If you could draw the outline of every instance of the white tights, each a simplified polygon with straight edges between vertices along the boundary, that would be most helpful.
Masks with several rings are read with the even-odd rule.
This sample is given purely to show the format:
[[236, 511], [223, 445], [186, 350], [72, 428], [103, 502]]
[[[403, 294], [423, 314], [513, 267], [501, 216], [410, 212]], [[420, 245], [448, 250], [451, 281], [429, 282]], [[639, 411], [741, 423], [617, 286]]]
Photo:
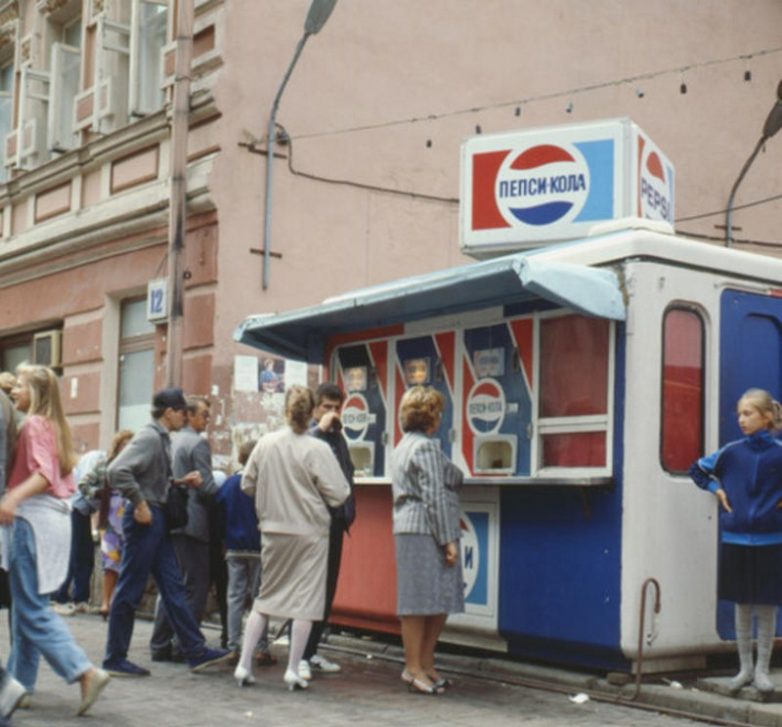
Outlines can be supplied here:
[[[268, 618], [265, 614], [252, 610], [247, 620], [239, 664], [250, 673], [252, 669], [252, 658], [256, 644], [267, 626]], [[303, 655], [309, 637], [313, 622], [310, 620], [294, 619], [292, 623], [289, 652], [288, 669], [298, 673], [298, 665]]]

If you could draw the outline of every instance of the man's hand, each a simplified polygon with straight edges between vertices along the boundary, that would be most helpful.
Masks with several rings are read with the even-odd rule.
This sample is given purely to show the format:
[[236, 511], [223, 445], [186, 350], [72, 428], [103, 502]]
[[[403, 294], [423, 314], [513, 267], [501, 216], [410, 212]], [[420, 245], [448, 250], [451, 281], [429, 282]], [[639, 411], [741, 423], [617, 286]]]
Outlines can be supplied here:
[[149, 526], [152, 522], [152, 513], [146, 501], [143, 501], [135, 506], [133, 514], [134, 519], [139, 525]]
[[318, 426], [324, 433], [331, 431], [339, 431], [341, 428], [341, 422], [339, 412], [329, 411], [324, 414], [319, 421]]
[[733, 512], [726, 494], [724, 490], [720, 487], [715, 493], [722, 507], [729, 513]]
[[197, 489], [203, 485], [203, 478], [200, 472], [196, 470], [193, 470], [180, 479], [175, 480], [175, 484]]

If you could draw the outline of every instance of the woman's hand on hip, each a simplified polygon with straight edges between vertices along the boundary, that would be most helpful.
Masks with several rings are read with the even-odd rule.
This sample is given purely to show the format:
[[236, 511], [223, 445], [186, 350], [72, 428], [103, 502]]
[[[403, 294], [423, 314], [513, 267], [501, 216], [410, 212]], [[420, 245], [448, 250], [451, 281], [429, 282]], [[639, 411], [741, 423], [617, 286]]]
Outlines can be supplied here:
[[457, 563], [459, 555], [458, 541], [453, 541], [443, 546], [445, 562], [447, 566], [453, 566]]
[[731, 507], [727, 496], [724, 490], [720, 487], [715, 493], [722, 507], [729, 513], [733, 511]]

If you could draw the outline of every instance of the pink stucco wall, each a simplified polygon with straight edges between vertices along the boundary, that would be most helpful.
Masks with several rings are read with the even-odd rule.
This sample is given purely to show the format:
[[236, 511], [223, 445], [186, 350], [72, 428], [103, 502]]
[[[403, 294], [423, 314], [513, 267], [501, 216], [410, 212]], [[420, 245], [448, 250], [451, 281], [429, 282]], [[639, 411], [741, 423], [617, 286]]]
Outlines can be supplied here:
[[[644, 3], [604, 0], [581, 3], [570, 0], [375, 0], [371, 3], [341, 0], [321, 34], [310, 38], [283, 97], [278, 119], [293, 139], [294, 168], [319, 176], [446, 198], [458, 197], [460, 143], [480, 127], [484, 133], [629, 115], [661, 146], [677, 166], [677, 218], [723, 209], [733, 180], [757, 140], [780, 78], [782, 53], [758, 54], [782, 46], [782, 4], [773, 0], [735, 0], [711, 3], [671, 0]], [[465, 262], [458, 249], [458, 205], [452, 201], [433, 201], [292, 176], [284, 159], [275, 161], [272, 247], [283, 259], [273, 259], [269, 291], [261, 291], [261, 258], [248, 250], [261, 247], [265, 158], [240, 149], [238, 141], [264, 137], [271, 101], [299, 38], [309, 1], [236, 0], [226, 7], [224, 64], [215, 92], [223, 114], [218, 126], [223, 149], [210, 180], [219, 209], [220, 241], [215, 340], [227, 342], [216, 351], [217, 363], [228, 366], [233, 353], [250, 351], [229, 342], [232, 330], [247, 314], [288, 309], [316, 302], [333, 293]], [[768, 196], [781, 188], [782, 149], [777, 138], [757, 160], [741, 191], [739, 202]], [[777, 240], [782, 201], [736, 212], [737, 237]], [[678, 224], [683, 232], [720, 236], [721, 214]], [[742, 79], [747, 68], [753, 73], [751, 83]]]

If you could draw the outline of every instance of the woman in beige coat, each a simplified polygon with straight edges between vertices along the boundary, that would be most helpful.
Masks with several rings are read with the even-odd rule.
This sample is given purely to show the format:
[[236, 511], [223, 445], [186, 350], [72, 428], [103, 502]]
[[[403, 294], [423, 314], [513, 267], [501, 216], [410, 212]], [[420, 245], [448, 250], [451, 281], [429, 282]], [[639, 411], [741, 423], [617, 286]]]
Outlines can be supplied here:
[[350, 493], [350, 488], [329, 445], [306, 433], [314, 406], [313, 393], [305, 387], [293, 386], [286, 394], [286, 417], [289, 427], [262, 437], [254, 449], [244, 471], [241, 487], [244, 492], [254, 497], [262, 538], [262, 585], [246, 625], [241, 657], [234, 675], [240, 686], [254, 682], [251, 670], [253, 651], [271, 616], [293, 619], [288, 665], [283, 679], [290, 690], [308, 687], [308, 682], [300, 678], [297, 671], [313, 622], [323, 618], [324, 609], [330, 515], [326, 505], [335, 507], [343, 503]]

